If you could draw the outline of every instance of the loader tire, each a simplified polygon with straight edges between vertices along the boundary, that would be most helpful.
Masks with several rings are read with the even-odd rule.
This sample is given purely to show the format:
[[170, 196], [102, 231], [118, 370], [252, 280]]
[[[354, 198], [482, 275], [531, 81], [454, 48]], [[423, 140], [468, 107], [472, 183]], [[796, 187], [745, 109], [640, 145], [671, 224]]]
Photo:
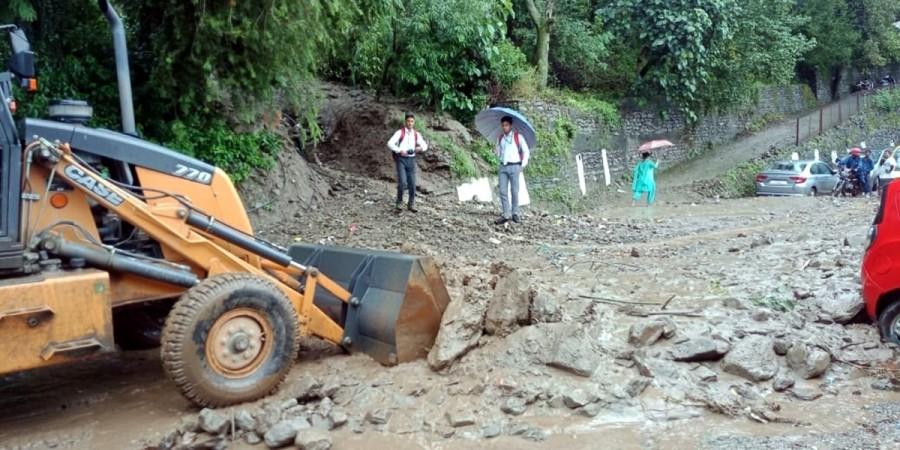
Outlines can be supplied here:
[[240, 273], [211, 276], [187, 291], [178, 301], [169, 315], [162, 336], [162, 360], [165, 371], [188, 399], [201, 406], [216, 407], [254, 400], [275, 392], [292, 367], [299, 350], [299, 327], [297, 313], [287, 296], [273, 283], [255, 275]]

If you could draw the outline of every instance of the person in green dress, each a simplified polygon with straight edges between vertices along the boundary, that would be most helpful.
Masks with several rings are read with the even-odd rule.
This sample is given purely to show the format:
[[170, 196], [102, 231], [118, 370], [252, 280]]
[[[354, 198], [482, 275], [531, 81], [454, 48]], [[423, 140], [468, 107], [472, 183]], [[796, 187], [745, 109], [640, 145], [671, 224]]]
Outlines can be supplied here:
[[652, 205], [655, 199], [656, 184], [654, 178], [654, 171], [658, 168], [658, 163], [650, 159], [651, 153], [645, 151], [642, 155], [642, 161], [634, 168], [632, 189], [633, 193], [633, 199], [632, 206], [635, 206], [641, 199], [645, 192], [647, 195], [647, 202], [648, 206]]

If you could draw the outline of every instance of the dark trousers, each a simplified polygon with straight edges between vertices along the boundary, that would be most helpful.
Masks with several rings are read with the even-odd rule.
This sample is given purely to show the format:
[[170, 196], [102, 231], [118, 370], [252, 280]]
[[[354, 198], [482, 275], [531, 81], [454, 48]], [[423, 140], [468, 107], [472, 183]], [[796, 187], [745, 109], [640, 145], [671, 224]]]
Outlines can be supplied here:
[[416, 189], [416, 157], [404, 157], [398, 156], [395, 157], [397, 176], [397, 197], [396, 201], [399, 206], [403, 201], [403, 192], [408, 189], [409, 201], [409, 207], [414, 206]]

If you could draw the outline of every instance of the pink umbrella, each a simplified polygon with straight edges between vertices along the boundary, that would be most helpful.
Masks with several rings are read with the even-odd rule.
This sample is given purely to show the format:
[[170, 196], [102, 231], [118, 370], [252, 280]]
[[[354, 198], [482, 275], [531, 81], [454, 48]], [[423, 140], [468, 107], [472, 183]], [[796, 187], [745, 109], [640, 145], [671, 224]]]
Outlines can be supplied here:
[[648, 151], [674, 146], [674, 144], [667, 140], [653, 140], [643, 144], [639, 147], [638, 151], [643, 152]]

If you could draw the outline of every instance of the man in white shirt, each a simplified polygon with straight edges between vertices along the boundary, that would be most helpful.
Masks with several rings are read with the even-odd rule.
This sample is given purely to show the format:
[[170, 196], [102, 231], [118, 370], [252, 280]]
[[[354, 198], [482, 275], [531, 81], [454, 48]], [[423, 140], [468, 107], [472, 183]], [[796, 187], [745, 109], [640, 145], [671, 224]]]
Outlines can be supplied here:
[[415, 129], [415, 115], [410, 112], [405, 115], [405, 127], [395, 132], [388, 142], [388, 146], [392, 152], [396, 167], [397, 177], [397, 194], [395, 206], [395, 212], [402, 212], [403, 196], [404, 190], [408, 190], [408, 211], [417, 212], [415, 205], [416, 179], [416, 154], [427, 151], [427, 144], [421, 135]]
[[499, 139], [496, 150], [500, 162], [499, 173], [499, 192], [502, 211], [501, 217], [494, 222], [499, 226], [511, 220], [516, 223], [520, 222], [518, 211], [519, 178], [522, 171], [528, 164], [530, 153], [527, 142], [513, 127], [513, 118], [506, 116], [501, 119], [501, 124], [503, 132]]

